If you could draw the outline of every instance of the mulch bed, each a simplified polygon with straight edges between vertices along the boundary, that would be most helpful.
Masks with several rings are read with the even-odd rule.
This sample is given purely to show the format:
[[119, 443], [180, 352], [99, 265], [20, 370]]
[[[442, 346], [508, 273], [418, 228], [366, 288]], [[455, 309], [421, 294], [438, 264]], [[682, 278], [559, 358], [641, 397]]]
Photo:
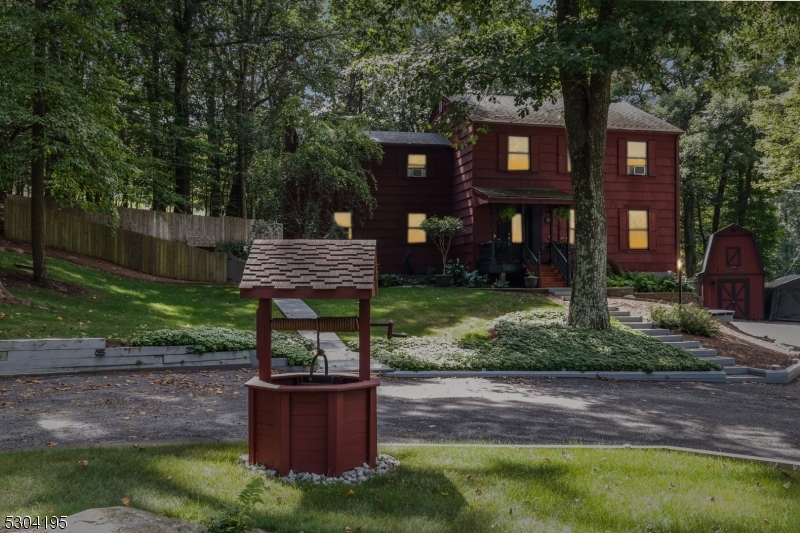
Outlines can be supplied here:
[[776, 351], [754, 344], [720, 331], [716, 337], [708, 337], [683, 333], [671, 330], [671, 334], [682, 335], [686, 341], [699, 341], [704, 348], [716, 349], [719, 356], [734, 358], [737, 365], [770, 370], [772, 365], [779, 365], [781, 369], [786, 368], [792, 364], [792, 355]]
[[44, 285], [34, 282], [30, 274], [23, 269], [18, 272], [0, 272], [0, 280], [7, 289], [20, 288], [42, 288], [54, 291], [68, 295], [90, 295], [91, 291], [79, 286], [66, 282], [52, 279]]

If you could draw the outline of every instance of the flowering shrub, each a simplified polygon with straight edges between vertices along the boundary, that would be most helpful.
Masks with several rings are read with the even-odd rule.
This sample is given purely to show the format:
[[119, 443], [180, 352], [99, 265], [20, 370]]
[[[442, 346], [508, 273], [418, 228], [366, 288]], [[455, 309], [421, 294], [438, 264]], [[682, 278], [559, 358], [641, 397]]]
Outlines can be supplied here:
[[682, 305], [662, 305], [652, 306], [650, 309], [651, 318], [656, 325], [662, 328], [670, 329], [688, 333], [713, 337], [719, 332], [719, 326], [717, 322], [708, 311], [693, 303]]

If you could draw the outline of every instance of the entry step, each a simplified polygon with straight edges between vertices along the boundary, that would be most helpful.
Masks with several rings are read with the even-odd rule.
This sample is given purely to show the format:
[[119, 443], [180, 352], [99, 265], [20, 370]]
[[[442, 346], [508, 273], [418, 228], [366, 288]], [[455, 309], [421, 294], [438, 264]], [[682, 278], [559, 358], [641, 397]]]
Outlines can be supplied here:
[[701, 346], [698, 341], [680, 341], [678, 342], [666, 342], [665, 344], [678, 348], [700, 348]]
[[760, 382], [766, 382], [766, 377], [754, 376], [750, 374], [744, 375], [730, 375], [726, 377], [726, 382], [729, 383]]
[[698, 357], [713, 357], [717, 355], [717, 350], [709, 348], [690, 348], [685, 350], [686, 351]]

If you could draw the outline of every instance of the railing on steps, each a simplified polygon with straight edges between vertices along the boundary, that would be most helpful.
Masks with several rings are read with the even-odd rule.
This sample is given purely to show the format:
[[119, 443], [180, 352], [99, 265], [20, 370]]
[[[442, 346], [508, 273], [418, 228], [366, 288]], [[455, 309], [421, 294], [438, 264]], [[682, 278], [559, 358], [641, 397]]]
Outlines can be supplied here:
[[537, 279], [536, 289], [541, 287], [541, 252], [533, 253], [527, 245], [523, 245], [522, 249], [523, 253], [523, 260], [526, 266], [536, 275]]
[[553, 264], [565, 279], [568, 286], [571, 286], [571, 272], [570, 251], [568, 243], [551, 242], [551, 259]]

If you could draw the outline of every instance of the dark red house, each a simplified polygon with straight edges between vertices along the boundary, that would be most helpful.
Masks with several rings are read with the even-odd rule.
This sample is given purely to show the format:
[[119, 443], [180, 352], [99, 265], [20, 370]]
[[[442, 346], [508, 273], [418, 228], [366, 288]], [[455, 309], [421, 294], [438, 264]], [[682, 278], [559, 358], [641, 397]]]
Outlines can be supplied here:
[[[556, 266], [567, 282], [570, 274], [570, 244], [574, 239], [570, 170], [561, 103], [549, 103], [521, 118], [512, 97], [498, 96], [495, 102], [465, 98], [471, 109], [466, 125], [453, 140], [434, 133], [368, 132], [369, 136], [384, 147], [384, 160], [371, 168], [377, 179], [376, 197], [378, 206], [373, 219], [353, 222], [346, 213], [337, 214], [337, 219], [352, 227], [352, 239], [377, 239], [380, 272], [405, 273], [407, 252], [416, 271], [424, 272], [427, 267], [442, 268], [436, 249], [417, 228], [424, 217], [450, 215], [461, 218], [466, 229], [454, 239], [451, 256], [482, 272], [520, 274], [525, 267], [551, 269]], [[605, 160], [605, 194], [608, 222], [608, 256], [625, 269], [633, 271], [664, 272], [675, 270], [678, 256], [679, 192], [678, 140], [683, 131], [627, 103], [612, 103], [609, 112], [608, 141]], [[453, 149], [451, 142], [461, 141], [474, 134], [478, 141]], [[433, 121], [451, 101], [444, 99], [431, 115]]]
[[711, 309], [733, 310], [735, 319], [760, 320], [764, 318], [764, 304], [765, 274], [755, 235], [751, 232], [733, 223], [711, 235], [704, 258], [702, 268], [698, 275], [701, 279], [704, 305]]

